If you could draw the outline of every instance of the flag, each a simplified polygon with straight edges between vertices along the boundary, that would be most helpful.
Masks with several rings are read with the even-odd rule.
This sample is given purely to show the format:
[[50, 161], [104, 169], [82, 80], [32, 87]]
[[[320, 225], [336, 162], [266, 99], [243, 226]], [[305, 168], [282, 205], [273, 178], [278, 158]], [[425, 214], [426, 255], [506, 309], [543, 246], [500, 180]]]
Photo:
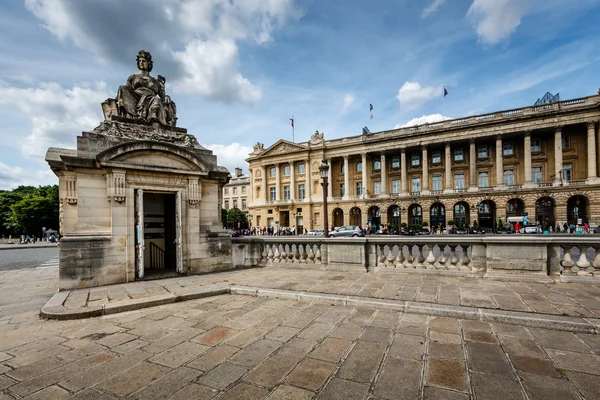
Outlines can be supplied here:
[[373, 109], [373, 106], [374, 105], [370, 104], [370, 113]]
[[443, 91], [443, 95], [445, 98], [448, 94], [448, 92], [446, 88], [444, 87]]
[[291, 123], [291, 127], [294, 128], [294, 118], [290, 118]]

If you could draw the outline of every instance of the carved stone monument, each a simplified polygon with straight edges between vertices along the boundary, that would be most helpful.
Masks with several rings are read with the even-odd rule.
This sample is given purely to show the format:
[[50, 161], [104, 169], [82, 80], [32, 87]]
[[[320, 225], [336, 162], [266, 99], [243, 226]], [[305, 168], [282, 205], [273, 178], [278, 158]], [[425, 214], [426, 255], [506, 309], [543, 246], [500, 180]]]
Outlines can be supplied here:
[[153, 60], [148, 52], [140, 51], [136, 60], [141, 73], [130, 76], [125, 85], [119, 87], [116, 98], [101, 103], [105, 119], [98, 127], [77, 137], [77, 150], [50, 148], [46, 155], [46, 160], [59, 179], [61, 248], [59, 266], [59, 286], [61, 290], [126, 282], [142, 279], [201, 273], [231, 268], [231, 242], [228, 234], [221, 229], [220, 215], [223, 186], [231, 177], [226, 168], [217, 165], [216, 157], [183, 128], [176, 127], [176, 105], [165, 92], [165, 78], [149, 76]]

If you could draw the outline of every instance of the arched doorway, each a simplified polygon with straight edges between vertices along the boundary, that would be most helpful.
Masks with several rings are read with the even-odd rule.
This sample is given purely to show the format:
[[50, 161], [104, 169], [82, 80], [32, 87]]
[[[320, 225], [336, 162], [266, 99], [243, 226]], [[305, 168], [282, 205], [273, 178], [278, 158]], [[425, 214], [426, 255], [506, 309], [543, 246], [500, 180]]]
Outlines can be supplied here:
[[523, 200], [519, 198], [513, 198], [508, 201], [506, 207], [506, 216], [509, 217], [520, 217], [524, 214], [525, 206]]
[[413, 204], [409, 207], [408, 211], [409, 225], [422, 225], [422, 207], [418, 204]]
[[469, 211], [469, 204], [463, 201], [462, 201], [455, 204], [454, 207], [453, 220], [454, 224], [458, 227], [462, 227], [469, 226], [470, 222]]
[[588, 220], [588, 201], [586, 197], [581, 195], [576, 195], [569, 198], [567, 202], [567, 220], [568, 224], [585, 224]]
[[441, 202], [433, 203], [430, 209], [430, 224], [432, 229], [440, 226], [445, 227], [446, 223], [445, 211], [445, 207]]
[[399, 206], [397, 205], [393, 205], [388, 208], [388, 221], [391, 227], [391, 228], [398, 229], [400, 228], [401, 220], [401, 210]]
[[344, 225], [343, 210], [340, 208], [335, 208], [333, 211], [333, 226], [335, 227], [339, 227]]
[[380, 211], [379, 207], [375, 206], [371, 206], [368, 211], [368, 223], [371, 227], [375, 227], [375, 229], [378, 229], [380, 224]]
[[484, 229], [487, 231], [493, 231], [495, 226], [495, 218], [496, 206], [494, 201], [490, 200], [485, 200], [478, 204], [478, 223], [479, 227]]
[[549, 230], [549, 228], [555, 226], [555, 203], [553, 198], [546, 196], [538, 199], [535, 204], [535, 221], [531, 221], [531, 224], [539, 222], [541, 223], [544, 230]]
[[353, 207], [350, 211], [349, 213], [350, 217], [350, 225], [357, 226], [361, 226], [362, 222], [361, 221], [361, 209], [357, 207]]

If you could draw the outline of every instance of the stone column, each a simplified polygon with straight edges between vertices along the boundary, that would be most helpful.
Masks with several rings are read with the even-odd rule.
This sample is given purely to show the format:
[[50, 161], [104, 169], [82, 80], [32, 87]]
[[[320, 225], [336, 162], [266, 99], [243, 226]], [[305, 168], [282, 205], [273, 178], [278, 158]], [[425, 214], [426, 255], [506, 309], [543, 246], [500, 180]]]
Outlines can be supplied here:
[[268, 193], [267, 174], [267, 170], [266, 166], [262, 166], [261, 168], [262, 180], [262, 196], [263, 204], [265, 204], [268, 199]]
[[444, 164], [445, 170], [445, 183], [444, 192], [448, 193], [453, 192], [452, 176], [451, 167], [451, 146], [448, 141], [445, 145], [445, 160]]
[[[311, 171], [310, 160], [306, 159], [308, 160], [303, 161], [305, 162], [305, 201], [311, 202], [311, 191], [312, 187], [311, 182], [312, 182], [311, 175]], [[310, 220], [312, 221], [312, 213], [310, 216]], [[310, 227], [312, 230], [312, 223]]]
[[278, 163], [275, 164], [276, 172], [276, 201], [280, 201], [281, 200], [280, 185], [280, 164]]
[[295, 175], [295, 164], [292, 160], [292, 162], [290, 162], [290, 199], [294, 202], [296, 198], [295, 193], [296, 195]]
[[588, 134], [587, 147], [588, 171], [588, 176], [587, 183], [598, 183], [600, 180], [597, 175], [596, 168], [596, 147], [595, 136], [596, 134], [595, 129], [596, 125], [596, 121], [591, 121], [587, 123]]
[[401, 150], [401, 192], [402, 194], [406, 194], [408, 193], [407, 184], [407, 170], [406, 153], [406, 149], [404, 148], [402, 149]]
[[386, 196], [388, 192], [387, 189], [387, 173], [386, 158], [385, 154], [381, 154], [381, 194], [385, 196]]
[[526, 131], [524, 138], [524, 158], [525, 178], [524, 187], [533, 187], [535, 186], [532, 181], [531, 150], [531, 131]]
[[367, 157], [366, 153], [362, 153], [362, 180], [363, 192], [361, 197], [363, 198], [367, 198], [367, 190], [369, 186], [367, 180], [368, 179], [367, 174]]
[[427, 146], [423, 144], [422, 149], [422, 182], [421, 193], [424, 194], [429, 194], [429, 185], [428, 162], [428, 155]]
[[333, 170], [332, 160], [331, 158], [327, 158], [327, 164], [329, 165], [328, 174], [328, 180], [329, 184], [328, 185], [328, 190], [327, 194], [328, 200], [332, 200], [333, 196], [332, 194], [333, 192], [332, 169]]
[[469, 165], [469, 187], [468, 191], [478, 191], [476, 167], [477, 158], [476, 149], [476, 144], [473, 138], [470, 142]]
[[554, 144], [555, 170], [554, 186], [559, 186], [562, 182], [563, 159], [562, 154], [562, 127], [555, 127]]
[[345, 187], [343, 199], [347, 201], [350, 197], [349, 177], [350, 173], [349, 168], [349, 156], [345, 154], [344, 159], [344, 189]]
[[502, 138], [499, 134], [496, 138], [496, 186], [500, 187], [504, 186], [503, 177], [504, 172], [503, 169], [503, 147]]

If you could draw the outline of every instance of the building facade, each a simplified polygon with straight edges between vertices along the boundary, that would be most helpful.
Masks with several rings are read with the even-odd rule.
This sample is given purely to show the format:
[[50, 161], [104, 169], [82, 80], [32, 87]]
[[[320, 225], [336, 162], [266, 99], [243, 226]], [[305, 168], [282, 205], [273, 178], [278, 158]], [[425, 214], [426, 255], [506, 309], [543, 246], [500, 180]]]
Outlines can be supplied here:
[[545, 225], [588, 223], [596, 227], [600, 222], [600, 139], [598, 129], [600, 117], [600, 95], [514, 109], [421, 125], [324, 141], [324, 134], [315, 133], [308, 142], [296, 143], [281, 140], [266, 149], [258, 142], [248, 159], [254, 200], [249, 208], [252, 223], [256, 226], [297, 226], [299, 231], [307, 229], [323, 229], [323, 196], [319, 167], [324, 159], [329, 164], [328, 209], [330, 226], [371, 225], [400, 226], [404, 224], [437, 226], [450, 224], [472, 226], [475, 221], [483, 228], [494, 229], [499, 225], [525, 217], [530, 225], [539, 222]]
[[235, 176], [231, 178], [227, 184], [223, 186], [223, 208], [228, 210], [232, 208], [238, 208], [246, 214], [248, 214], [248, 206], [250, 203], [251, 196], [250, 185], [250, 176], [243, 174], [241, 168], [235, 168]]

